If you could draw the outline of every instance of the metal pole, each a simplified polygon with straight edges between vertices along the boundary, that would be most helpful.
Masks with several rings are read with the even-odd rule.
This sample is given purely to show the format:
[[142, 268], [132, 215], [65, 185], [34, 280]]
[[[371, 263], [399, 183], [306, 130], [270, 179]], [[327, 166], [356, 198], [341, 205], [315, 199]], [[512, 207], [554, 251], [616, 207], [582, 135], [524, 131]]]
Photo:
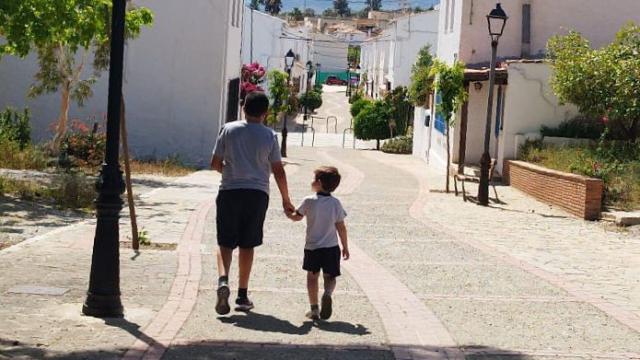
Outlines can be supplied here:
[[493, 110], [496, 65], [498, 41], [493, 39], [492, 44], [492, 54], [490, 70], [489, 85], [489, 91], [487, 115], [486, 125], [485, 129], [484, 150], [481, 160], [481, 173], [478, 194], [478, 201], [480, 205], [488, 206], [489, 202], [489, 175], [491, 158], [490, 151], [490, 146]]
[[[287, 121], [287, 114], [286, 110], [285, 110], [283, 118], [282, 140], [281, 149], [281, 156], [284, 158], [288, 157], [287, 156], [287, 138], [288, 134]], [[288, 76], [287, 81], [287, 86], [290, 91], [291, 73], [291, 68], [288, 68], [287, 71]], [[283, 99], [283, 101], [288, 101], [288, 99]]]
[[346, 96], [349, 97], [350, 95], [350, 70], [351, 69], [347, 68], [347, 85]]
[[113, 0], [108, 106], [107, 135], [105, 157], [96, 187], [98, 191], [98, 197], [96, 201], [97, 223], [94, 242], [89, 287], [86, 300], [82, 310], [85, 315], [104, 318], [109, 317], [123, 317], [123, 307], [120, 299], [119, 248], [119, 218], [123, 203], [121, 196], [124, 192], [125, 185], [119, 165], [119, 143], [120, 117], [123, 75], [126, 0]]

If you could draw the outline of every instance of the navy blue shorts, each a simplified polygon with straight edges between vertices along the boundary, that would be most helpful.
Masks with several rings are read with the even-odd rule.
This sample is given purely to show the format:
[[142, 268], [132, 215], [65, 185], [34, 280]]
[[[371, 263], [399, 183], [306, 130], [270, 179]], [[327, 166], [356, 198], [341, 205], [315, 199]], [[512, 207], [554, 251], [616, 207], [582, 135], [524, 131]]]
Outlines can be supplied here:
[[228, 190], [220, 191], [216, 200], [217, 210], [217, 238], [219, 246], [232, 249], [239, 247], [245, 249], [250, 249], [262, 245], [263, 241], [263, 227], [269, 203], [269, 195], [263, 191], [246, 189], [241, 189], [237, 190]]
[[321, 269], [324, 275], [328, 275], [333, 277], [337, 277], [341, 275], [340, 269], [341, 251], [339, 246], [328, 248], [323, 248], [312, 250], [304, 250], [304, 256], [303, 269], [313, 273], [319, 273]]

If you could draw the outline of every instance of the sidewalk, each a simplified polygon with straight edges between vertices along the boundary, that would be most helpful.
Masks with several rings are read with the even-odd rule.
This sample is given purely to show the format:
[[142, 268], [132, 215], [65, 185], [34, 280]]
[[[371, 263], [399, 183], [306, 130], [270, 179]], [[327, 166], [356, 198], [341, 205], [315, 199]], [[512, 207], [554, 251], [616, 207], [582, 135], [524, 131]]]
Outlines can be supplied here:
[[[265, 245], [258, 250], [249, 293], [257, 308], [250, 314], [235, 313], [219, 318], [215, 312], [215, 210], [213, 203], [218, 176], [210, 172], [200, 172], [179, 180], [174, 185], [149, 193], [140, 207], [140, 222], [149, 231], [151, 242], [165, 244], [162, 250], [143, 250], [139, 255], [121, 248], [121, 285], [126, 319], [104, 321], [80, 316], [89, 273], [93, 223], [83, 223], [37, 238], [0, 252], [0, 357], [115, 359], [335, 359], [343, 360], [470, 359], [640, 359], [640, 332], [636, 326], [638, 277], [637, 239], [631, 235], [608, 232], [596, 225], [564, 217], [506, 188], [497, 189], [507, 204], [503, 209], [486, 209], [463, 203], [461, 198], [429, 191], [440, 188], [441, 179], [418, 160], [405, 156], [392, 156], [370, 151], [292, 147], [287, 167], [292, 195], [296, 204], [308, 193], [313, 169], [322, 163], [339, 166], [344, 178], [337, 195], [347, 208], [352, 257], [345, 265], [335, 298], [336, 310], [331, 321], [314, 324], [303, 318], [307, 307], [305, 273], [301, 270], [304, 224], [289, 222], [282, 214], [279, 196], [274, 185], [265, 230]], [[233, 290], [238, 284], [235, 258], [230, 279]], [[14, 290], [45, 293], [50, 295], [16, 294]], [[122, 241], [126, 241], [126, 226], [122, 227]], [[23, 285], [47, 287], [34, 289]]]

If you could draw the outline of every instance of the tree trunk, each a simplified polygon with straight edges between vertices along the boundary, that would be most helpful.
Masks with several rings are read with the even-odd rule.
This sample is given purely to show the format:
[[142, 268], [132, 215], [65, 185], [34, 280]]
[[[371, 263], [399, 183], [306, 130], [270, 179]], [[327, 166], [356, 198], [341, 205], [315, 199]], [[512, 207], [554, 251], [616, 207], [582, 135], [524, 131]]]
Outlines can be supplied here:
[[67, 131], [68, 116], [70, 104], [70, 83], [65, 81], [65, 82], [62, 86], [61, 103], [60, 114], [53, 143], [53, 148], [54, 152], [59, 152], [62, 142]]
[[449, 176], [451, 160], [450, 136], [450, 128], [448, 124], [447, 123], [445, 132], [446, 132], [447, 155], [446, 174], [446, 193], [450, 193], [450, 176]]
[[380, 141], [378, 138], [376, 141], [376, 148], [379, 152], [380, 148]]

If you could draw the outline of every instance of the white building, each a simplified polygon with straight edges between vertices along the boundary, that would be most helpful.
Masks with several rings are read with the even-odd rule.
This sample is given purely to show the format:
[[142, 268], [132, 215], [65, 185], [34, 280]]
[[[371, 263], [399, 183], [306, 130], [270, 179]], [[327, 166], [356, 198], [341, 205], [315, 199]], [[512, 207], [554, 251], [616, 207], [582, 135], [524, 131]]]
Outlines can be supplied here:
[[[136, 5], [149, 7], [155, 15], [155, 23], [127, 46], [125, 58], [125, 83], [124, 87], [131, 151], [137, 157], [163, 157], [175, 155], [192, 164], [203, 165], [208, 163], [215, 139], [222, 124], [237, 117], [241, 55], [242, 9], [243, 0], [190, 0], [188, 7], [177, 1], [165, 0], [135, 0]], [[0, 109], [7, 106], [31, 108], [34, 139], [39, 140], [50, 139], [49, 125], [56, 121], [59, 111], [59, 93], [28, 100], [26, 95], [37, 69], [35, 55], [24, 59], [4, 57], [0, 63]], [[92, 118], [102, 119], [107, 109], [107, 92], [108, 74], [104, 73], [93, 89], [94, 95], [82, 108], [72, 105], [69, 118], [88, 121]], [[87, 68], [86, 76], [93, 70]]]
[[[640, 0], [617, 0], [609, 3], [597, 0], [515, 0], [502, 3], [509, 18], [498, 48], [499, 63], [492, 124], [490, 153], [497, 161], [499, 172], [505, 160], [515, 158], [522, 139], [537, 134], [542, 125], [555, 126], [578, 115], [574, 106], [560, 106], [549, 84], [551, 69], [541, 60], [544, 56], [547, 41], [551, 36], [577, 30], [590, 40], [594, 47], [600, 47], [613, 41], [618, 30], [629, 21], [640, 22]], [[438, 58], [449, 63], [459, 60], [465, 63], [467, 67], [465, 76], [469, 94], [468, 102], [455, 117], [452, 130], [452, 161], [477, 165], [483, 152], [488, 100], [488, 65], [491, 55], [491, 49], [486, 16], [495, 6], [496, 2], [492, 0], [443, 0], [440, 5]], [[414, 126], [414, 154], [440, 164], [445, 164], [446, 155], [445, 128], [441, 117], [436, 115], [434, 110], [417, 108]]]
[[[308, 31], [305, 26], [295, 27], [290, 27], [286, 21], [268, 14], [245, 7], [245, 15], [242, 52], [243, 64], [258, 62], [268, 71], [273, 70], [284, 70], [284, 58], [288, 51], [292, 50], [296, 56], [296, 62], [292, 72], [292, 80], [298, 82], [302, 91], [306, 86], [306, 62], [312, 59], [311, 42], [308, 36]], [[268, 85], [265, 81], [263, 87], [268, 91]]]
[[417, 14], [413, 14], [399, 18], [393, 20], [380, 36], [368, 40], [363, 43], [361, 49], [361, 72], [367, 74], [367, 80], [366, 89], [368, 94], [373, 97], [379, 97], [381, 93], [399, 86], [409, 86], [411, 78], [411, 69], [417, 58], [419, 50], [426, 46], [430, 46], [433, 54], [435, 55], [438, 47], [438, 32], [439, 10], [434, 10]]

